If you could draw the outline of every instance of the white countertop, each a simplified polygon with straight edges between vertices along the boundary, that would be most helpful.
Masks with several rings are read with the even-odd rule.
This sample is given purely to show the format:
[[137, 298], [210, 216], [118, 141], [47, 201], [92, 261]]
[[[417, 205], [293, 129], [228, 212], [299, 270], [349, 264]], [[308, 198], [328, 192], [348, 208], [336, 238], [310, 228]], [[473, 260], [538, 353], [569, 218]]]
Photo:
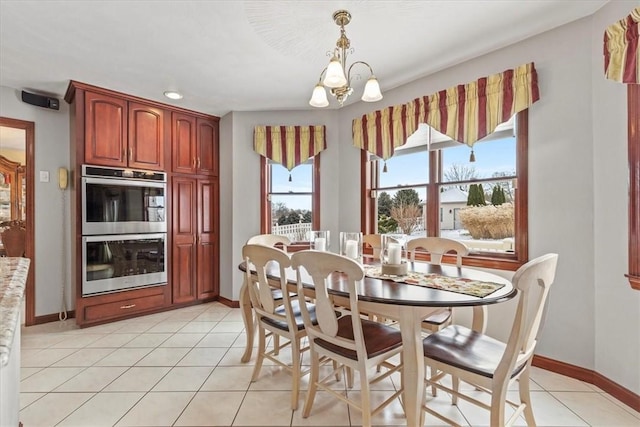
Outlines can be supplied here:
[[16, 328], [20, 327], [20, 313], [24, 296], [30, 260], [26, 258], [22, 258], [0, 257], [0, 366], [4, 366], [7, 364], [11, 350], [13, 344], [19, 345], [21, 343], [12, 343]]

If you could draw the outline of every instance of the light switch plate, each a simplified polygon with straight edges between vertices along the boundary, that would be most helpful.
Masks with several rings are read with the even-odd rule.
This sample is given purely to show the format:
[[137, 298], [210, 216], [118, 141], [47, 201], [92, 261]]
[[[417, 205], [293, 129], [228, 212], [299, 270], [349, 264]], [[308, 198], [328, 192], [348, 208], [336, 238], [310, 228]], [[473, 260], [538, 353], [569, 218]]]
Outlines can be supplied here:
[[49, 182], [50, 180], [50, 178], [49, 171], [40, 171], [40, 182]]

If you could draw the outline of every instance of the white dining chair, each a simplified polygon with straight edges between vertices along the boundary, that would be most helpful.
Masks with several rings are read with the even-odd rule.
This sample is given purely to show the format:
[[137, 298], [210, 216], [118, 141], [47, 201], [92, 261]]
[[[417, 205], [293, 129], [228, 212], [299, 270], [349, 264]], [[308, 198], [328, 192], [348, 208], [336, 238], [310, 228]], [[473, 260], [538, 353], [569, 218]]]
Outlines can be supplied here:
[[[402, 364], [392, 364], [389, 359], [402, 353], [402, 339], [400, 331], [387, 325], [362, 318], [359, 309], [356, 287], [364, 279], [364, 271], [361, 265], [349, 258], [327, 252], [301, 251], [292, 255], [291, 262], [298, 275], [298, 295], [303, 318], [311, 349], [311, 376], [302, 416], [306, 419], [310, 414], [317, 389], [321, 389], [358, 410], [362, 411], [362, 426], [370, 426], [372, 417], [402, 394], [403, 388], [399, 389], [378, 406], [372, 409], [370, 399], [370, 385], [378, 382], [401, 370]], [[360, 401], [350, 399], [347, 394], [338, 391], [331, 387], [332, 376], [337, 372], [334, 364], [334, 372], [319, 380], [320, 359], [335, 361], [340, 366], [359, 373], [361, 386]], [[339, 318], [335, 316], [333, 303], [327, 289], [328, 282], [333, 273], [343, 275], [349, 294], [348, 313]], [[317, 324], [313, 322], [313, 314], [302, 304], [304, 291], [302, 277], [305, 272], [309, 275], [315, 290]], [[378, 365], [388, 368], [383, 372], [377, 372], [370, 377], [370, 369]], [[347, 373], [348, 386], [352, 386], [351, 376]]]
[[[303, 320], [300, 313], [300, 304], [304, 305], [307, 312], [311, 318], [311, 323], [315, 322], [315, 307], [305, 301], [301, 303], [296, 297], [292, 299], [287, 291], [287, 282], [285, 270], [290, 266], [290, 258], [288, 254], [279, 249], [257, 244], [248, 244], [243, 247], [242, 253], [247, 265], [246, 278], [249, 288], [249, 294], [257, 322], [259, 342], [257, 355], [251, 381], [255, 382], [258, 378], [265, 358], [291, 371], [292, 377], [291, 409], [297, 409], [301, 372], [300, 354], [309, 349], [301, 346], [301, 339], [306, 336]], [[276, 301], [273, 296], [272, 287], [267, 276], [267, 268], [270, 263], [276, 263], [279, 274], [279, 286], [275, 287], [281, 290], [282, 301]], [[279, 357], [279, 351], [286, 346], [291, 346], [291, 360], [290, 364]], [[272, 337], [273, 346], [271, 350], [267, 350], [266, 341], [268, 337]], [[276, 337], [283, 337], [287, 340], [282, 346]], [[255, 273], [250, 270], [249, 265], [253, 265]]]
[[[469, 251], [468, 247], [461, 242], [456, 240], [438, 237], [426, 237], [422, 238], [416, 238], [408, 241], [407, 246], [407, 250], [408, 256], [411, 262], [415, 262], [416, 253], [420, 248], [430, 255], [429, 263], [441, 266], [443, 255], [454, 251], [456, 255], [456, 263], [457, 267], [462, 267], [462, 257], [468, 255]], [[451, 308], [444, 308], [433, 313], [423, 321], [423, 328], [432, 332], [437, 331], [450, 324], [451, 320], [452, 312]]]
[[[461, 398], [490, 411], [490, 427], [511, 426], [523, 412], [528, 427], [536, 426], [531, 403], [529, 388], [530, 368], [542, 321], [545, 303], [551, 286], [554, 280], [558, 257], [558, 254], [546, 254], [528, 262], [517, 270], [512, 280], [513, 285], [518, 290], [516, 311], [508, 341], [504, 343], [481, 333], [459, 325], [449, 326], [426, 337], [423, 341], [425, 364], [436, 369], [437, 373], [426, 380], [427, 385], [443, 390], [452, 395], [452, 404], [457, 404], [457, 399]], [[458, 390], [460, 379], [491, 395], [490, 405], [485, 403]], [[506, 399], [508, 387], [518, 379], [520, 403], [515, 403]], [[429, 403], [423, 402], [423, 410], [455, 426], [453, 421], [429, 407]], [[446, 387], [439, 382], [444, 375], [451, 375], [453, 379], [453, 388]], [[505, 420], [505, 408], [507, 404], [516, 409], [509, 419]]]

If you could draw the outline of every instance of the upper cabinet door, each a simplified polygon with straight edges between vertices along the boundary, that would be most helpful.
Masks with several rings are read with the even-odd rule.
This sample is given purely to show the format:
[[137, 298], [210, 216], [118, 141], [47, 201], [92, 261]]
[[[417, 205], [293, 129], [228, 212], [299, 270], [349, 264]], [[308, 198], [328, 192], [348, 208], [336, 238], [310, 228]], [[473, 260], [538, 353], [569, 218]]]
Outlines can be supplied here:
[[127, 166], [126, 150], [127, 146], [127, 101], [114, 97], [85, 91], [85, 163], [108, 166]]
[[199, 118], [197, 120], [197, 146], [198, 150], [197, 161], [197, 165], [198, 173], [206, 175], [218, 176], [218, 122]]
[[165, 119], [166, 115], [165, 110], [138, 103], [130, 102], [128, 107], [129, 109], [129, 143], [127, 156], [129, 160], [128, 165], [133, 168], [157, 170], [164, 171], [164, 151], [166, 134]]
[[196, 172], [197, 157], [196, 148], [196, 118], [189, 115], [174, 112], [172, 115], [172, 171], [178, 173], [188, 173], [192, 174]]

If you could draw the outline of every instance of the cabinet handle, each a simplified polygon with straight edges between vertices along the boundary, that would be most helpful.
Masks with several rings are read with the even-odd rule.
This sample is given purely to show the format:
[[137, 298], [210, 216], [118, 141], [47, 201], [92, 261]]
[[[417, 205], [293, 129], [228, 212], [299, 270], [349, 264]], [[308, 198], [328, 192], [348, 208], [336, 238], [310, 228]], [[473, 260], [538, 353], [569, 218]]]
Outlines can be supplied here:
[[126, 148], [123, 147], [122, 150], [122, 158], [125, 159], [126, 159], [127, 155]]
[[200, 168], [201, 164], [201, 161], [199, 157], [197, 159], [197, 168]]
[[126, 305], [120, 306], [120, 309], [130, 309], [135, 307], [137, 305], [135, 304], [128, 304], [130, 305]]
[[196, 158], [194, 157], [192, 162], [193, 166], [193, 168], [196, 168]]
[[129, 148], [129, 159], [130, 161], [133, 157], [132, 152], [132, 148]]

